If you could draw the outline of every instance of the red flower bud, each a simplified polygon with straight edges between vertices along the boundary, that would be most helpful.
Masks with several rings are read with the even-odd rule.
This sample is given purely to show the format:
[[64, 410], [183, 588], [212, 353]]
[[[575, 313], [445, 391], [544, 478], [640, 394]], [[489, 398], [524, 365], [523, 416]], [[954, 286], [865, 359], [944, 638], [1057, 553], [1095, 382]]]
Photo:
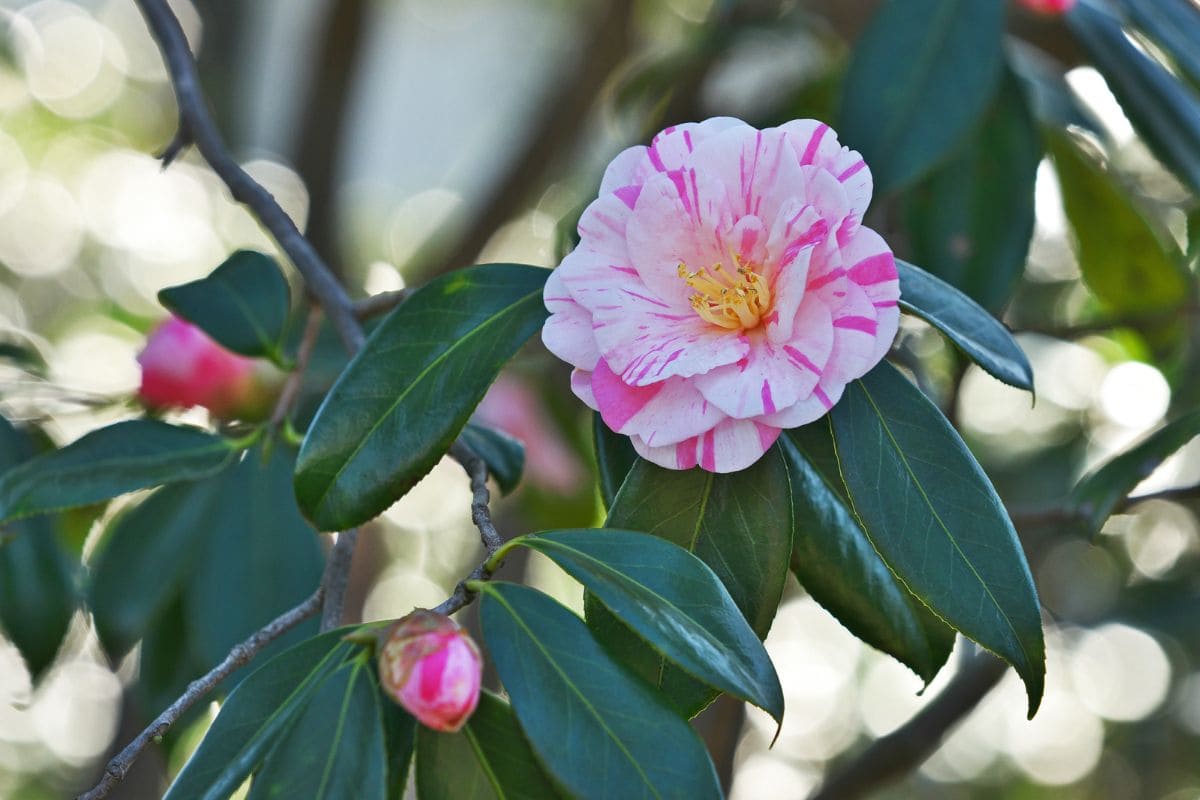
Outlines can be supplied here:
[[1069, 11], [1075, 4], [1076, 0], [1017, 0], [1021, 5], [1034, 12], [1049, 15], [1060, 15]]
[[391, 697], [427, 727], [444, 732], [458, 731], [470, 716], [478, 703], [482, 673], [482, 660], [478, 648], [466, 632], [450, 618], [427, 610], [418, 610], [396, 622], [391, 628], [380, 649], [378, 668], [381, 685]]
[[253, 419], [261, 417], [268, 412], [281, 383], [281, 374], [270, 364], [241, 356], [224, 349], [196, 327], [177, 317], [171, 317], [152, 332], [137, 359], [143, 370], [139, 396], [146, 407], [155, 408], [205, 406], [215, 417]]

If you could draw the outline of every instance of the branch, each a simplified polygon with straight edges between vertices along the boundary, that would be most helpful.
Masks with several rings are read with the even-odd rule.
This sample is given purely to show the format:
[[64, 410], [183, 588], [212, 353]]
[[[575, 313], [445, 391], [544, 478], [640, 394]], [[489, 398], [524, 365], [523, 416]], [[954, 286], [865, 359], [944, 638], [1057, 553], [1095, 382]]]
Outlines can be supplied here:
[[193, 144], [228, 188], [235, 200], [247, 206], [272, 236], [303, 276], [310, 290], [321, 304], [346, 348], [352, 354], [361, 348], [364, 338], [362, 329], [354, 315], [352, 303], [341, 285], [310, 243], [270, 193], [246, 173], [230, 154], [212, 116], [201, 86], [196, 64], [179, 21], [164, 0], [136, 0], [166, 62], [179, 108], [179, 126], [176, 134], [161, 156], [166, 166], [189, 144]]
[[452, 595], [432, 611], [446, 615], [453, 614], [473, 601], [476, 594], [465, 587], [468, 581], [488, 580], [492, 574], [487, 565], [492, 556], [502, 547], [503, 541], [492, 520], [489, 505], [490, 493], [487, 487], [488, 468], [485, 461], [464, 445], [457, 441], [451, 448], [449, 454], [460, 463], [469, 476], [472, 493], [472, 520], [480, 534], [480, 538], [486, 552], [484, 559], [471, 573], [468, 577], [458, 583]]
[[210, 692], [226, 677], [240, 667], [248, 663], [266, 646], [303, 621], [316, 614], [322, 605], [323, 589], [319, 588], [307, 600], [285, 613], [233, 648], [223, 661], [202, 677], [190, 683], [186, 691], [106, 765], [102, 778], [89, 792], [78, 796], [77, 800], [98, 800], [105, 797], [125, 777], [140, 754], [151, 742], [159, 740], [180, 717], [198, 701]]
[[1007, 668], [1006, 664], [988, 653], [980, 651], [957, 673], [936, 698], [899, 729], [877, 740], [855, 758], [832, 772], [808, 800], [855, 800], [903, 777], [916, 768], [936, 750], [949, 730], [970, 713], [999, 682]]
[[287, 377], [270, 418], [269, 424], [271, 428], [278, 428], [289, 415], [302, 386], [305, 374], [320, 332], [322, 314], [319, 306], [311, 306], [307, 316], [305, 328], [298, 346], [295, 364], [292, 371]]
[[411, 291], [408, 288], [394, 291], [382, 292], [355, 302], [354, 307], [354, 313], [359, 320], [365, 320], [389, 312], [407, 298]]
[[349, 574], [358, 535], [358, 529], [353, 528], [338, 534], [336, 542], [330, 553], [321, 584], [325, 594], [320, 630], [324, 632], [339, 626], [342, 622], [344, 607], [344, 597], [349, 581]]

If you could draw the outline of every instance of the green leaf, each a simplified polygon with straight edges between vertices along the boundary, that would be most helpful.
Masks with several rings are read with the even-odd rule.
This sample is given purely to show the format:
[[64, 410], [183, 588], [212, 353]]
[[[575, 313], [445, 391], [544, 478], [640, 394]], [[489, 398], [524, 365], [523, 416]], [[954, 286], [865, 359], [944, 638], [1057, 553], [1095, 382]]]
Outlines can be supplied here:
[[341, 530], [368, 521], [396, 501], [439, 461], [505, 363], [540, 327], [547, 315], [541, 296], [548, 270], [515, 264], [489, 264], [450, 273], [417, 290], [381, 323], [326, 397], [306, 437], [297, 464], [295, 487], [303, 510], [320, 530]]
[[313, 690], [311, 699], [287, 731], [280, 737], [253, 780], [247, 800], [307, 798], [314, 800], [385, 800], [385, 754], [379, 695], [373, 679], [374, 663], [364, 654], [338, 668]]
[[845, 144], [860, 151], [872, 171], [876, 188], [881, 193], [910, 184], [947, 156], [983, 117], [1001, 75], [1004, 3], [999, 0], [888, 0], [856, 43], [844, 84], [838, 130]]
[[598, 412], [593, 412], [593, 439], [597, 462], [599, 486], [605, 508], [611, 507], [619, 489], [633, 467], [638, 460], [638, 456], [629, 437], [615, 433], [605, 424]]
[[1033, 373], [1027, 358], [1009, 331], [985, 309], [949, 284], [911, 264], [897, 258], [896, 262], [900, 280], [900, 304], [902, 309], [923, 319], [939, 330], [975, 363], [998, 380], [1021, 389], [1033, 391]]
[[[65, 636], [77, 604], [74, 563], [64, 550], [49, 519], [35, 519], [0, 527], [0, 627], [22, 655], [34, 679], [38, 678], [53, 661]], [[0, 474], [4, 473], [33, 453], [32, 444], [25, 435], [0, 415]]]
[[130, 420], [92, 431], [64, 448], [39, 456], [0, 476], [0, 523], [31, 515], [92, 504], [143, 488], [204, 477], [216, 473], [232, 459], [239, 449], [239, 444], [196, 428], [176, 426], [153, 420]]
[[1037, 596], [1031, 573], [1011, 522], [992, 485], [964, 443], [939, 410], [890, 364], [882, 363], [862, 379], [851, 384], [831, 413], [837, 453], [844, 481], [871, 543], [908, 589], [950, 625], [1012, 664], [1027, 686], [1031, 717], [1040, 703], [1044, 682], [1044, 645]]
[[[140, 712], [147, 719], [152, 719], [172, 704], [187, 688], [190, 682], [207, 672], [209, 667], [199, 662], [189, 645], [189, 636], [181, 599], [177, 597], [150, 622], [139, 647], [137, 681], [133, 688], [133, 695]], [[205, 713], [204, 704], [197, 704], [182, 717], [183, 726]], [[172, 730], [178, 732], [182, 726], [176, 725]]]
[[1118, 187], [1111, 176], [1082, 151], [1076, 141], [1065, 134], [1046, 132], [1046, 143], [1059, 177], [1065, 210], [1075, 234], [1075, 248], [1085, 282], [1098, 298], [1113, 310], [1130, 313], [1168, 312], [1178, 307], [1188, 296], [1190, 278], [1175, 249], [1156, 233], [1128, 195]]
[[1039, 135], [1015, 77], [1007, 71], [988, 115], [962, 150], [913, 189], [905, 206], [914, 256], [925, 268], [993, 311], [1004, 307], [1023, 271], [1034, 226], [1034, 186], [1037, 168], [1042, 155]]
[[421, 800], [535, 800], [563, 798], [548, 778], [529, 745], [509, 705], [485, 690], [480, 696], [479, 705], [462, 730], [453, 734], [437, 732], [421, 726], [418, 733], [417, 793]]
[[223, 800], [233, 793], [267, 755], [276, 742], [302, 714], [317, 687], [345, 661], [356, 647], [342, 639], [345, 631], [333, 631], [298, 644], [265, 663], [247, 677], [227, 699], [203, 740], [169, 788], [164, 800]]
[[281, 346], [290, 308], [290, 294], [288, 284], [274, 259], [261, 253], [243, 250], [234, 253], [209, 276], [192, 282], [162, 290], [158, 299], [172, 312], [198, 326], [214, 340], [233, 352], [252, 357], [265, 357], [280, 364], [284, 363]]
[[505, 495], [511, 493], [519, 483], [525, 463], [525, 453], [523, 444], [518, 440], [500, 431], [475, 423], [468, 423], [463, 429], [458, 438], [487, 464], [489, 472]]
[[[1127, 38], [1120, 19], [1088, 2], [1081, 2], [1066, 18], [1072, 32], [1103, 76], [1125, 113], [1151, 149], [1194, 192], [1200, 192], [1200, 98], [1186, 85]], [[1197, 43], [1192, 40], [1186, 48], [1194, 53]], [[1159, 0], [1149, 3], [1139, 0], [1138, 5], [1159, 5]]]
[[1176, 63], [1196, 84], [1200, 85], [1200, 52], [1196, 47], [1196, 42], [1200, 40], [1200, 15], [1191, 0], [1156, 0], [1152, 3], [1141, 0], [1117, 0], [1123, 11], [1147, 34], [1163, 46]]
[[928, 684], [947, 661], [954, 644], [956, 634], [907, 590], [879, 556], [855, 514], [840, 473], [829, 421], [825, 419], [785, 432], [782, 442], [789, 469], [795, 528], [792, 570], [809, 594], [858, 638], [901, 661]]
[[381, 704], [381, 709], [384, 731], [387, 773], [387, 800], [404, 800], [409, 774], [413, 760], [417, 734], [417, 721], [396, 703], [386, 699]]
[[720, 798], [716, 772], [701, 741], [688, 724], [665, 704], [662, 696], [618, 665], [590, 634], [583, 621], [549, 597], [523, 586], [495, 582], [482, 585], [481, 625], [495, 668], [511, 699], [513, 709], [531, 745], [549, 772], [573, 795], [583, 798]]
[[784, 703], [781, 685], [766, 650], [719, 579], [706, 564], [678, 545], [651, 535], [609, 528], [549, 532], [517, 539], [513, 542], [545, 554], [583, 585], [605, 607], [665, 657], [697, 679], [766, 710], [781, 725]]
[[1142, 439], [1139, 443], [1111, 459], [1081, 479], [1071, 492], [1068, 506], [1080, 519], [1085, 535], [1094, 536], [1134, 488], [1152, 473], [1164, 460], [1200, 434], [1200, 411], [1193, 411], [1165, 425]]
[[1041, 50], [1018, 39], [1010, 39], [1006, 48], [1008, 65], [1019, 79], [1032, 107], [1035, 117], [1042, 126], [1064, 129], [1070, 126], [1076, 127], [1103, 141], [1107, 135], [1103, 125], [1080, 99], [1076, 93], [1065, 80], [1061, 65]]
[[[787, 470], [780, 449], [775, 447], [751, 467], [733, 474], [715, 474], [696, 469], [687, 471], [667, 470], [640, 459], [624, 482], [610, 510], [606, 527], [650, 533], [680, 546], [706, 563], [723, 583], [738, 609], [760, 639], [767, 635], [785, 585], [792, 546], [792, 524]], [[590, 593], [584, 597], [588, 624], [600, 642], [635, 672], [660, 689], [670, 703], [683, 714], [690, 717], [704, 708], [718, 694], [680, 669], [669, 666], [661, 655], [603, 608]]]

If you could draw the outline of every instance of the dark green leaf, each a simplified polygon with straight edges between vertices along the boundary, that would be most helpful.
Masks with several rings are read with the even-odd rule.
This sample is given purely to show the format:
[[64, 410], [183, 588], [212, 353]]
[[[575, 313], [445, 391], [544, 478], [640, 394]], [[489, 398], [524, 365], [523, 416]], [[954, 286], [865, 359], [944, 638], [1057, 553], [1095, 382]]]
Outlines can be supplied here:
[[317, 800], [385, 800], [385, 754], [379, 695], [373, 679], [374, 664], [371, 659], [361, 656], [338, 668], [314, 689], [310, 700], [291, 726], [278, 740], [253, 780], [247, 800], [291, 800], [296, 797]]
[[227, 699], [202, 742], [170, 787], [164, 800], [223, 800], [233, 793], [267, 755], [278, 740], [302, 714], [316, 689], [356, 648], [342, 639], [344, 631], [333, 631], [297, 645], [268, 661], [248, 676]]
[[1060, 64], [1039, 49], [1020, 40], [1009, 40], [1007, 48], [1009, 66], [1018, 78], [1030, 101], [1035, 117], [1044, 126], [1061, 129], [1071, 126], [1087, 131], [1090, 135], [1103, 140], [1107, 134], [1102, 124], [1082, 101], [1066, 81]]
[[939, 410], [890, 364], [882, 363], [861, 380], [851, 384], [831, 414], [840, 468], [856, 511], [872, 544], [908, 589], [953, 627], [1012, 664], [1027, 686], [1030, 716], [1038, 708], [1044, 685], [1044, 647], [1038, 600], [1030, 571], [1008, 514], [983, 470]]
[[[719, 475], [696, 469], [685, 471], [667, 470], [639, 459], [614, 501], [606, 523], [607, 527], [647, 532], [680, 546], [706, 563], [723, 583], [738, 608], [759, 638], [765, 637], [776, 612], [787, 577], [792, 528], [787, 470], [780, 448], [774, 448], [751, 467], [736, 473]], [[716, 692], [677, 668], [668, 666], [660, 654], [609, 613], [591, 595], [585, 598], [588, 624], [602, 645], [653, 685], [660, 687], [668, 701], [685, 716], [692, 716], [714, 699]]]
[[1059, 177], [1065, 210], [1075, 235], [1075, 246], [1084, 280], [1099, 299], [1114, 310], [1131, 313], [1170, 312], [1186, 299], [1189, 288], [1189, 275], [1182, 265], [1175, 248], [1157, 234], [1126, 192], [1067, 135], [1047, 131], [1046, 143]]
[[[1091, 2], [1081, 2], [1066, 18], [1071, 29], [1120, 102], [1122, 109], [1156, 155], [1194, 191], [1200, 191], [1200, 98], [1187, 86], [1130, 41], [1122, 27], [1121, 20]], [[1139, 0], [1138, 5], [1159, 5], [1158, 1]], [[1187, 49], [1194, 53], [1197, 48], [1197, 41], [1192, 41]]]
[[437, 279], [416, 291], [385, 319], [328, 394], [307, 435], [297, 465], [295, 488], [305, 514], [322, 530], [340, 530], [365, 522], [385, 510], [431, 469], [444, 454], [504, 364], [541, 325], [547, 315], [540, 293], [549, 271], [515, 264], [491, 264], [460, 270]]
[[605, 507], [610, 507], [621, 485], [639, 458], [629, 437], [615, 433], [605, 425], [599, 413], [593, 412], [593, 439], [597, 462], [599, 486]]
[[25, 344], [13, 342], [0, 341], [0, 361], [7, 361], [33, 374], [40, 375], [45, 374], [46, 366], [44, 358], [32, 344]]
[[883, 192], [910, 184], [947, 156], [982, 118], [1001, 76], [1004, 3], [999, 0], [891, 0], [878, 12], [855, 46], [844, 84], [838, 130], [845, 144], [860, 151], [871, 169], [877, 190]]
[[983, 123], [960, 152], [913, 189], [906, 206], [914, 257], [930, 271], [988, 308], [995, 310], [1004, 307], [1022, 273], [1034, 226], [1034, 182], [1041, 155], [1040, 138], [1015, 77], [1006, 71], [1000, 90]]
[[768, 654], [719, 579], [705, 563], [675, 544], [651, 535], [607, 528], [549, 532], [515, 540], [523, 546], [542, 552], [578, 581], [614, 615], [677, 666], [708, 685], [761, 707], [781, 723], [784, 703], [781, 686]]
[[1200, 434], [1200, 411], [1193, 411], [1163, 426], [1126, 451], [1114, 457], [1082, 479], [1071, 492], [1069, 506], [1080, 518], [1086, 535], [1094, 536], [1133, 489], [1153, 472], [1168, 457]]
[[36, 514], [91, 504], [143, 488], [204, 477], [218, 472], [238, 451], [238, 444], [196, 428], [176, 426], [153, 420], [130, 420], [93, 431], [60, 450], [43, 454], [6, 473], [0, 480], [0, 522]]
[[404, 800], [408, 778], [413, 760], [417, 733], [417, 724], [414, 718], [394, 702], [385, 699], [381, 704], [385, 743], [387, 775], [387, 800]]
[[661, 696], [616, 663], [592, 637], [581, 619], [550, 598], [525, 586], [495, 582], [484, 585], [481, 614], [484, 636], [496, 670], [511, 698], [512, 707], [531, 745], [549, 772], [572, 794], [582, 798], [676, 798], [692, 800], [721, 797], [715, 770], [702, 743], [686, 722], [666, 706]]
[[1200, 49], [1196, 45], [1200, 40], [1200, 9], [1190, 0], [1117, 0], [1124, 12], [1147, 34], [1162, 46], [1194, 83], [1200, 84]]
[[417, 794], [423, 800], [554, 800], [563, 796], [549, 780], [530, 747], [510, 707], [502, 700], [486, 691], [481, 694], [478, 707], [462, 730], [455, 734], [440, 733], [421, 726], [418, 733], [417, 778]]
[[[209, 667], [200, 662], [190, 647], [186, 621], [181, 599], [177, 597], [150, 622], [144, 633], [139, 650], [137, 681], [133, 689], [140, 711], [151, 720], [168, 707], [185, 691], [189, 683], [205, 673]], [[183, 724], [205, 713], [204, 704], [197, 704], [184, 717]], [[177, 724], [171, 729], [178, 734], [182, 726]]]
[[898, 259], [896, 263], [900, 279], [900, 304], [902, 309], [923, 319], [945, 334], [965, 355], [998, 380], [1021, 389], [1033, 390], [1033, 373], [1027, 358], [1009, 331], [985, 309], [949, 284], [911, 264]]
[[504, 494], [511, 493], [519, 483], [524, 468], [525, 456], [524, 446], [520, 441], [504, 433], [476, 423], [468, 423], [463, 429], [459, 438], [466, 445], [487, 464], [490, 473]]
[[278, 363], [283, 363], [281, 345], [290, 307], [290, 299], [288, 283], [274, 260], [267, 255], [251, 251], [237, 251], [209, 275], [199, 280], [162, 290], [158, 299], [171, 311], [198, 326], [217, 342], [231, 351], [253, 357], [266, 357]]
[[795, 525], [792, 569], [809, 594], [858, 638], [900, 660], [928, 684], [944, 664], [954, 646], [955, 634], [904, 587], [879, 556], [856, 517], [840, 473], [829, 421], [825, 419], [786, 432], [782, 441], [789, 468]]

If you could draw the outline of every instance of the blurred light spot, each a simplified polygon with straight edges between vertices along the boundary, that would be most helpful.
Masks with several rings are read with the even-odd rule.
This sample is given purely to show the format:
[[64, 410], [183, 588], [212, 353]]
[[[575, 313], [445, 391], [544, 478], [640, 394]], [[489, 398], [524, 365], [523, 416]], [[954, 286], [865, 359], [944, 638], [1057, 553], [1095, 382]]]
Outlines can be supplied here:
[[1117, 144], [1126, 144], [1134, 139], [1133, 127], [1101, 74], [1091, 66], [1081, 66], [1070, 70], [1066, 76], [1067, 83], [1093, 112]]
[[34, 24], [35, 36], [17, 38], [18, 53], [30, 90], [34, 97], [43, 102], [69, 98], [83, 91], [97, 76], [104, 59], [104, 29], [80, 6], [58, 0], [41, 0], [26, 7], [19, 13]]
[[71, 764], [82, 765], [102, 755], [116, 731], [121, 693], [120, 683], [112, 672], [98, 664], [83, 660], [67, 661], [53, 671], [39, 692], [38, 700], [32, 709], [34, 724], [43, 742], [57, 757]]
[[[135, 4], [122, 0], [107, 0], [97, 14], [99, 19], [122, 44], [124, 58], [117, 64], [128, 76], [143, 81], [165, 81], [167, 77], [159, 50]], [[198, 52], [201, 39], [202, 27], [201, 18], [190, 0], [171, 0], [168, 4], [180, 21], [193, 52]]]
[[541, 211], [534, 210], [522, 215], [499, 229], [486, 244], [479, 256], [480, 263], [497, 262], [515, 262], [550, 267], [554, 264], [554, 241], [557, 219]]
[[1066, 785], [1080, 780], [1094, 769], [1101, 755], [1104, 731], [1103, 724], [1068, 691], [1048, 688], [1040, 708], [1034, 719], [1014, 726], [1010, 733], [1007, 750], [1014, 763], [1035, 782], [1048, 785]]
[[758, 753], [748, 757], [736, 770], [729, 800], [759, 800], [763, 798], [800, 798], [809, 794], [819, 781], [819, 775], [764, 753]]
[[99, 318], [92, 318], [73, 327], [58, 343], [56, 352], [51, 362], [52, 376], [56, 382], [73, 389], [101, 394], [131, 394], [140, 383], [140, 371], [135, 359], [141, 342], [131, 330]]
[[1138, 506], [1122, 537], [1122, 541], [1134, 566], [1143, 576], [1153, 579], [1160, 578], [1173, 568], [1180, 558], [1197, 541], [1198, 529], [1196, 520], [1188, 510], [1175, 504], [1164, 501], [1151, 501]]
[[0, 218], [0, 261], [14, 271], [27, 276], [44, 276], [54, 274], [70, 266], [78, 254], [82, 243], [82, 226], [78, 209], [74, 198], [59, 182], [39, 175], [29, 180], [19, 197]]
[[0, 130], [0, 215], [4, 214], [20, 199], [29, 175], [29, 169], [21, 147], [16, 140]]
[[1047, 235], [1061, 236], [1065, 234], [1067, 221], [1062, 201], [1061, 189], [1057, 175], [1049, 159], [1043, 159], [1039, 164], [1036, 175], [1035, 192], [1035, 211], [1037, 227]]
[[1089, 709], [1107, 719], [1122, 721], [1141, 720], [1159, 707], [1165, 698], [1170, 684], [1171, 668], [1163, 649], [1154, 638], [1142, 631], [1125, 625], [1113, 623], [1083, 632], [1069, 659], [1072, 680], [1080, 701]]
[[457, 192], [442, 188], [434, 188], [413, 195], [403, 201], [395, 211], [388, 225], [389, 260], [402, 267], [414, 259], [425, 245], [438, 235], [438, 231], [451, 219], [461, 206], [462, 198]]
[[418, 607], [429, 608], [435, 606], [448, 596], [450, 588], [432, 580], [421, 570], [405, 564], [398, 564], [386, 570], [375, 582], [364, 601], [363, 620], [368, 621], [398, 618]]
[[364, 282], [364, 289], [368, 295], [372, 295], [392, 291], [397, 291], [405, 288], [405, 282], [401, 274], [394, 265], [381, 261], [371, 262], [368, 268], [366, 278]]
[[[1181, 681], [1176, 692], [1175, 701], [1172, 705], [1172, 709], [1179, 722], [1196, 736], [1200, 736], [1200, 671], [1195, 671]], [[4, 726], [0, 726], [1, 731]]]
[[548, 557], [536, 551], [530, 551], [526, 569], [525, 583], [533, 588], [540, 590], [581, 616], [583, 612], [584, 595], [583, 586], [564, 571]]
[[1169, 385], [1159, 370], [1145, 363], [1134, 361], [1128, 361], [1115, 365], [1108, 373], [1101, 384], [1099, 397], [1101, 410], [1110, 420], [1126, 427], [1147, 430], [1161, 420], [1169, 406], [1171, 394]]

